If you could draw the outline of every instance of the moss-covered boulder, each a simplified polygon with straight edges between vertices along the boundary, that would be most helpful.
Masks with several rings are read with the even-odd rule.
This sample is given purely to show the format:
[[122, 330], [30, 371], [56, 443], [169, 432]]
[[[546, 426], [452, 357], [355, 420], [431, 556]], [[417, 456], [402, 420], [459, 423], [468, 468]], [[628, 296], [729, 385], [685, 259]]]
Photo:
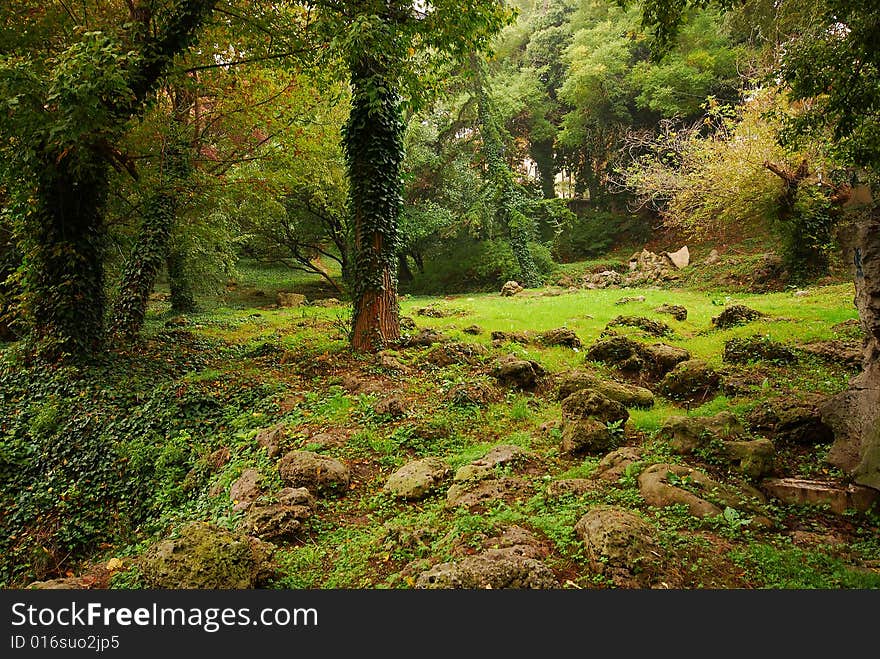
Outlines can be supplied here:
[[648, 586], [656, 574], [662, 553], [655, 539], [655, 529], [647, 522], [632, 511], [616, 506], [601, 505], [593, 507], [579, 519], [574, 528], [575, 533], [583, 541], [586, 557], [607, 576], [623, 585], [634, 579], [642, 586]]
[[703, 360], [692, 359], [677, 364], [663, 379], [659, 385], [659, 391], [668, 398], [680, 401], [690, 401], [711, 396], [718, 391], [721, 379], [719, 374]]
[[563, 417], [565, 421], [591, 418], [599, 421], [603, 424], [612, 423], [624, 424], [629, 419], [629, 412], [622, 404], [593, 389], [583, 389], [573, 393], [564, 399], [561, 404]]
[[690, 454], [715, 440], [732, 440], [737, 439], [744, 434], [745, 430], [737, 418], [731, 412], [723, 411], [711, 417], [696, 417], [674, 416], [668, 418], [658, 432], [658, 438], [665, 440], [671, 449], [676, 453], [683, 455]]
[[717, 316], [711, 319], [712, 324], [719, 329], [724, 329], [746, 324], [767, 315], [743, 305], [733, 305], [726, 308]]
[[342, 462], [331, 457], [308, 451], [290, 451], [282, 457], [278, 464], [279, 473], [284, 483], [293, 488], [304, 487], [313, 492], [325, 494], [341, 494], [347, 492], [350, 481], [350, 469]]
[[654, 397], [652, 392], [646, 388], [603, 378], [589, 372], [576, 370], [562, 376], [559, 381], [557, 397], [560, 401], [579, 390], [592, 389], [612, 400], [616, 401], [628, 408], [651, 408], [654, 403]]
[[562, 444], [561, 448], [563, 452], [576, 455], [587, 454], [601, 454], [616, 447], [617, 439], [605, 424], [595, 419], [588, 418], [586, 419], [575, 419], [567, 420], [564, 424], [562, 434]]
[[744, 364], [761, 361], [779, 364], [788, 364], [797, 362], [798, 358], [796, 353], [783, 344], [774, 340], [767, 336], [756, 335], [749, 337], [731, 339], [725, 342], [722, 357], [723, 361], [735, 364]]
[[179, 537], [163, 540], [150, 547], [139, 559], [139, 566], [145, 583], [150, 589], [252, 589], [260, 585], [272, 574], [271, 559], [274, 547], [240, 533], [235, 533], [208, 523], [196, 522], [183, 528]]
[[407, 463], [391, 475], [384, 486], [384, 491], [399, 499], [416, 500], [421, 499], [428, 495], [450, 475], [452, 469], [442, 460], [435, 457], [429, 457]]

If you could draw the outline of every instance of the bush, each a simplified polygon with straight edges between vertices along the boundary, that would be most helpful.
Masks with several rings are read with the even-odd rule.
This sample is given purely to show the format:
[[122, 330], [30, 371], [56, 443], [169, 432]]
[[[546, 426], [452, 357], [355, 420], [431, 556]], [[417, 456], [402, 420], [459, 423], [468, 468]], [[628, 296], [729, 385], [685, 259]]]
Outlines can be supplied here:
[[793, 279], [797, 281], [803, 281], [828, 274], [830, 254], [833, 248], [832, 235], [836, 219], [832, 211], [831, 203], [826, 193], [817, 185], [803, 185], [798, 188], [795, 198], [792, 217], [785, 221], [778, 222], [778, 230], [782, 237], [782, 258]]
[[553, 243], [552, 254], [558, 261], [565, 263], [594, 257], [607, 253], [623, 237], [629, 242], [643, 243], [650, 237], [650, 225], [644, 218], [636, 216], [622, 215], [602, 210], [588, 209], [581, 212], [565, 225]]
[[[480, 241], [464, 238], [452, 243], [448, 248], [440, 250], [434, 257], [426, 261], [424, 271], [416, 274], [414, 279], [406, 288], [407, 292], [418, 294], [434, 294], [498, 290], [507, 280], [519, 280], [519, 267], [508, 240], [500, 238]], [[529, 246], [533, 261], [540, 275], [545, 276], [554, 270], [556, 265], [547, 246], [533, 242]]]

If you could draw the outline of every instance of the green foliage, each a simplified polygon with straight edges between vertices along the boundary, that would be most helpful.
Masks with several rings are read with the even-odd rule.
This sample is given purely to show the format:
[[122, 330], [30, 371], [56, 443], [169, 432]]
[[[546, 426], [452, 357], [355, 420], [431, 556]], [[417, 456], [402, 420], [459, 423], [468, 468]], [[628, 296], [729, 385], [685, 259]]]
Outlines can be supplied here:
[[561, 262], [571, 262], [599, 256], [606, 253], [620, 241], [639, 243], [644, 241], [650, 236], [650, 225], [643, 217], [587, 208], [578, 213], [573, 220], [565, 224], [553, 242], [552, 255]]
[[829, 257], [833, 247], [833, 230], [839, 215], [834, 211], [826, 191], [816, 185], [800, 185], [796, 193], [791, 216], [785, 221], [780, 223], [779, 229], [783, 236], [782, 247], [782, 257], [794, 281], [807, 281], [828, 273]]

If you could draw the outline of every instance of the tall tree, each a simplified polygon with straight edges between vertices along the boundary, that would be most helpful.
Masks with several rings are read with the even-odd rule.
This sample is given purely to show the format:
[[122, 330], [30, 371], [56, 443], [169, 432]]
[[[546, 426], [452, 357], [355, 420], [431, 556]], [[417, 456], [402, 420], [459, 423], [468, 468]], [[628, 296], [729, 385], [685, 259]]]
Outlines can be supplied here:
[[406, 109], [419, 105], [430, 93], [431, 77], [424, 74], [440, 61], [463, 60], [471, 54], [482, 50], [512, 15], [501, 0], [438, 0], [427, 4], [401, 0], [358, 0], [346, 3], [315, 1], [324, 14], [327, 27], [341, 49], [351, 85], [352, 110], [342, 132], [349, 186], [348, 209], [353, 235], [353, 313], [350, 338], [353, 349], [373, 353], [400, 337], [397, 277], [399, 240], [398, 225], [402, 203], [402, 167]]
[[104, 28], [76, 31], [76, 41], [48, 57], [6, 55], [0, 63], [0, 89], [3, 98], [0, 119], [5, 157], [19, 166], [19, 176], [10, 182], [26, 265], [24, 302], [34, 338], [40, 340], [47, 356], [90, 354], [98, 347], [103, 337], [105, 212], [110, 168], [129, 166], [116, 147], [130, 119], [140, 115], [176, 56], [193, 44], [198, 30], [210, 14], [218, 0], [178, 0], [161, 3], [148, 0], [127, 0], [124, 6], [99, 3], [86, 25], [99, 18]]

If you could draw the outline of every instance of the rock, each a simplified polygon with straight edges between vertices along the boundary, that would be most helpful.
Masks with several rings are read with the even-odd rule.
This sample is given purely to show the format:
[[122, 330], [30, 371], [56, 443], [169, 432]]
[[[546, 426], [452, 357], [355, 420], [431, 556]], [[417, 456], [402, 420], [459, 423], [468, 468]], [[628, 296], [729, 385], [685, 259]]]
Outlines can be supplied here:
[[686, 465], [666, 464], [655, 464], [644, 470], [638, 477], [640, 492], [645, 501], [651, 506], [662, 507], [678, 504], [686, 505], [691, 515], [698, 517], [710, 517], [722, 514], [724, 506], [752, 512], [761, 511], [760, 506], [765, 500], [762, 494], [756, 489], [746, 486], [743, 492], [713, 480], [703, 473]]
[[373, 411], [380, 416], [394, 418], [399, 418], [406, 415], [407, 407], [406, 401], [398, 395], [392, 395], [377, 401], [373, 406]]
[[592, 274], [585, 277], [584, 283], [584, 287], [588, 289], [602, 289], [618, 287], [624, 284], [624, 277], [619, 273], [612, 270], [605, 270], [601, 272]]
[[668, 398], [680, 401], [690, 401], [710, 396], [718, 391], [720, 383], [720, 376], [713, 368], [709, 367], [705, 361], [692, 359], [679, 363], [664, 377], [659, 386], [659, 391]]
[[350, 483], [350, 470], [345, 464], [333, 458], [308, 451], [291, 451], [283, 456], [278, 464], [279, 473], [285, 484], [295, 488], [304, 487], [313, 492], [342, 494], [346, 492]]
[[483, 333], [483, 329], [477, 325], [471, 325], [461, 330], [465, 333], [471, 335], [479, 335]]
[[576, 455], [601, 453], [616, 447], [617, 440], [604, 423], [592, 418], [565, 420], [562, 433], [562, 443], [561, 450], [565, 453]]
[[592, 361], [596, 361], [615, 366], [624, 371], [638, 371], [645, 369], [655, 374], [662, 375], [671, 370], [679, 363], [690, 359], [690, 354], [686, 350], [665, 344], [645, 344], [627, 337], [615, 335], [607, 338], [598, 340], [590, 346], [586, 353], [585, 358]]
[[827, 362], [840, 364], [853, 369], [861, 369], [863, 358], [861, 343], [854, 341], [828, 340], [830, 341], [817, 341], [799, 345], [798, 348], [801, 352], [815, 356]]
[[459, 312], [455, 310], [442, 309], [434, 305], [431, 305], [424, 307], [416, 309], [416, 315], [421, 316], [435, 318], [444, 318], [457, 315]]
[[500, 292], [501, 296], [506, 297], [515, 295], [519, 293], [525, 289], [516, 281], [507, 281], [502, 287]]
[[405, 464], [391, 475], [383, 488], [384, 491], [397, 498], [411, 500], [416, 500], [424, 498], [450, 475], [452, 469], [442, 460], [435, 457], [428, 457]]
[[563, 420], [567, 421], [593, 418], [604, 424], [613, 423], [625, 424], [629, 417], [629, 413], [623, 405], [607, 397], [595, 390], [589, 389], [582, 389], [566, 397], [561, 404]]
[[532, 495], [533, 489], [529, 482], [519, 478], [505, 477], [501, 478], [456, 482], [447, 490], [446, 508], [462, 507], [470, 509], [486, 505], [498, 500], [522, 499]]
[[668, 314], [674, 316], [672, 317], [679, 321], [684, 321], [687, 319], [688, 313], [687, 309], [683, 306], [679, 305], [673, 305], [663, 304], [654, 310], [657, 313]]
[[670, 327], [662, 322], [639, 316], [624, 316], [620, 315], [610, 321], [606, 327], [624, 326], [635, 327], [643, 331], [652, 336], [661, 337], [670, 335], [672, 331]]
[[81, 590], [90, 588], [89, 582], [84, 577], [66, 577], [49, 580], [33, 582], [27, 585], [27, 589], [38, 590]]
[[416, 324], [414, 319], [410, 317], [406, 316], [400, 316], [400, 327], [402, 331], [412, 331], [416, 329]]
[[579, 519], [574, 528], [576, 534], [584, 544], [586, 559], [601, 566], [604, 572], [609, 571], [611, 577], [623, 578], [634, 577], [644, 586], [649, 585], [656, 573], [659, 560], [663, 557], [660, 548], [655, 539], [656, 532], [650, 524], [633, 512], [617, 506], [601, 505], [593, 507]]
[[282, 423], [274, 426], [260, 430], [255, 437], [257, 444], [265, 449], [268, 457], [272, 459], [280, 455], [284, 443], [286, 439], [286, 428]]
[[840, 241], [845, 247], [845, 262], [849, 263], [854, 276], [855, 290], [855, 305], [859, 313], [860, 326], [864, 337], [862, 373], [851, 380], [846, 391], [833, 398], [825, 409], [823, 417], [834, 430], [835, 440], [827, 458], [830, 463], [846, 471], [856, 483], [880, 490], [880, 218], [873, 212], [845, 229]]
[[685, 349], [660, 343], [642, 346], [641, 355], [647, 369], [659, 375], [663, 375], [671, 370], [680, 363], [691, 359], [690, 353]]
[[620, 336], [612, 336], [606, 339], [599, 339], [590, 346], [585, 355], [586, 359], [615, 366], [626, 371], [639, 371], [644, 364], [640, 355], [644, 344], [628, 337]]
[[819, 394], [802, 394], [800, 398], [781, 396], [760, 403], [747, 415], [746, 419], [751, 429], [762, 434], [768, 435], [779, 442], [790, 444], [815, 445], [830, 443], [834, 437], [832, 429], [824, 422], [823, 415], [827, 398]]
[[306, 296], [301, 294], [286, 292], [279, 292], [276, 298], [276, 302], [279, 307], [290, 308], [296, 308], [301, 306], [306, 303]]
[[469, 463], [458, 468], [453, 477], [453, 482], [458, 482], [482, 480], [495, 477], [496, 473], [493, 467], [486, 465], [480, 465]]
[[491, 338], [493, 343], [500, 344], [507, 342], [527, 344], [533, 341], [535, 336], [533, 332], [523, 331], [520, 332], [514, 331], [509, 332], [497, 330], [491, 332]]
[[557, 400], [562, 400], [573, 393], [583, 389], [592, 389], [611, 399], [620, 403], [628, 408], [651, 408], [654, 403], [654, 397], [652, 392], [646, 388], [605, 379], [585, 371], [573, 371], [563, 376], [560, 380], [557, 396]]
[[464, 558], [457, 562], [441, 563], [420, 574], [414, 583], [417, 589], [551, 589], [559, 587], [552, 571], [539, 560], [523, 556], [517, 548], [506, 548]]
[[733, 305], [726, 308], [717, 316], [712, 318], [711, 323], [718, 329], [725, 329], [746, 324], [767, 315], [743, 305]]
[[716, 249], [712, 249], [707, 257], [703, 262], [704, 265], [709, 266], [714, 265], [720, 262], [721, 258], [719, 253]]
[[581, 478], [575, 478], [571, 479], [563, 479], [550, 481], [547, 485], [547, 495], [554, 497], [559, 497], [568, 495], [579, 496], [586, 493], [596, 491], [598, 485], [594, 480]]
[[605, 455], [600, 461], [596, 469], [591, 475], [591, 477], [611, 482], [617, 482], [629, 472], [631, 466], [638, 463], [642, 455], [641, 449], [634, 447], [622, 447]]
[[723, 411], [712, 417], [696, 417], [674, 416], [668, 418], [658, 432], [658, 437], [666, 441], [674, 453], [682, 455], [690, 454], [706, 445], [713, 440], [732, 440], [744, 434], [745, 430], [735, 416], [729, 412]]
[[272, 572], [270, 564], [273, 548], [269, 545], [240, 533], [235, 533], [207, 523], [195, 522], [183, 528], [179, 537], [163, 540], [151, 546], [139, 559], [140, 570], [147, 587], [153, 589], [197, 589], [201, 590], [222, 589], [252, 589], [262, 584]]
[[424, 357], [423, 361], [442, 368], [455, 364], [477, 365], [486, 354], [487, 350], [484, 346], [477, 344], [461, 342], [450, 342], [433, 347]]
[[558, 328], [543, 332], [538, 335], [538, 341], [545, 346], [562, 346], [572, 348], [578, 348], [582, 345], [580, 340], [577, 336], [574, 331], [567, 328]]
[[622, 305], [627, 304], [633, 302], [645, 302], [646, 300], [645, 296], [627, 296], [619, 299], [613, 304], [618, 305]]
[[479, 466], [486, 466], [492, 469], [509, 465], [515, 465], [527, 462], [534, 458], [533, 454], [517, 445], [505, 444], [501, 444], [493, 447], [481, 458], [474, 460], [471, 464]]
[[751, 478], [759, 478], [772, 472], [775, 453], [775, 445], [768, 439], [763, 438], [749, 441], [725, 441], [723, 445], [726, 458], [738, 465], [740, 471]]
[[543, 368], [536, 361], [520, 359], [512, 355], [508, 355], [497, 360], [491, 373], [501, 384], [525, 390], [534, 389], [545, 372]]
[[[400, 346], [405, 348], [418, 347], [427, 347], [438, 343], [442, 343], [447, 340], [446, 336], [440, 332], [432, 328], [424, 328], [414, 335], [404, 334], [400, 340]], [[403, 325], [401, 322], [401, 327], [403, 330]]]
[[244, 470], [239, 478], [230, 486], [230, 497], [234, 505], [233, 510], [238, 511], [245, 509], [262, 493], [261, 487], [262, 475], [255, 469], [249, 468]]
[[690, 254], [687, 246], [683, 246], [682, 248], [674, 252], [666, 253], [666, 255], [672, 263], [677, 269], [682, 269], [687, 267], [690, 262]]
[[486, 406], [498, 398], [494, 389], [488, 384], [481, 382], [463, 382], [453, 384], [447, 392], [445, 398], [450, 404], [461, 407], [466, 407], [471, 406], [482, 407]]
[[827, 482], [797, 478], [775, 478], [762, 481], [760, 487], [767, 495], [778, 499], [786, 504], [828, 506], [833, 513], [844, 514], [848, 509], [866, 513], [874, 506], [880, 496], [880, 492], [872, 488], [850, 484], [844, 485]]
[[268, 500], [260, 499], [249, 506], [245, 515], [237, 526], [238, 530], [261, 539], [271, 541], [291, 540], [299, 534], [305, 521], [312, 515], [315, 509], [315, 500], [306, 488], [283, 488]]
[[745, 338], [733, 338], [725, 342], [722, 357], [723, 361], [730, 363], [745, 364], [760, 361], [765, 361], [778, 364], [787, 364], [797, 362], [797, 355], [786, 346], [765, 336], [756, 335]]
[[789, 274], [781, 257], [772, 253], [768, 253], [763, 255], [753, 268], [748, 277], [749, 290], [752, 292], [761, 292], [778, 291], [783, 289], [789, 278]]

